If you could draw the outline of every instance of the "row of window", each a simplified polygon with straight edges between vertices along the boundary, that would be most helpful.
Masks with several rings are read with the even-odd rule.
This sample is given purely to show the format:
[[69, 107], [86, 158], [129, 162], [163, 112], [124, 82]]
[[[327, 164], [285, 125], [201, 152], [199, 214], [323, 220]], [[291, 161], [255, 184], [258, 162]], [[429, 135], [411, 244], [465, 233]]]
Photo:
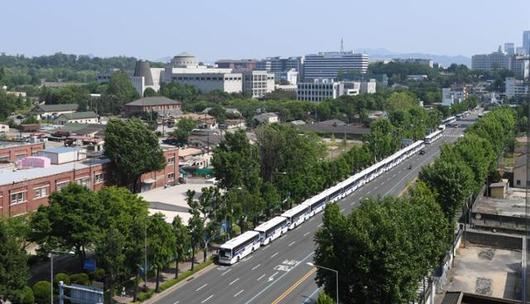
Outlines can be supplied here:
[[196, 81], [223, 81], [221, 80], [230, 81], [234, 81], [238, 80], [240, 81], [243, 79], [240, 77], [221, 77], [223, 76], [217, 77], [211, 77], [213, 76], [208, 77], [200, 76], [202, 77], [196, 76], [175, 76], [171, 79], [178, 81], [187, 81], [185, 80], [191, 81], [195, 80]]
[[[10, 204], [13, 205], [24, 203], [28, 200], [27, 191], [28, 190], [14, 191], [10, 193]], [[50, 193], [49, 184], [44, 186], [40, 186], [33, 188], [33, 199], [38, 199], [47, 197]], [[86, 187], [90, 186], [90, 179], [87, 175], [86, 177], [78, 178], [74, 181], [78, 184]], [[104, 177], [103, 173], [94, 173], [94, 184], [104, 183]], [[58, 191], [67, 186], [70, 182], [70, 180], [65, 180], [56, 182], [56, 190]]]

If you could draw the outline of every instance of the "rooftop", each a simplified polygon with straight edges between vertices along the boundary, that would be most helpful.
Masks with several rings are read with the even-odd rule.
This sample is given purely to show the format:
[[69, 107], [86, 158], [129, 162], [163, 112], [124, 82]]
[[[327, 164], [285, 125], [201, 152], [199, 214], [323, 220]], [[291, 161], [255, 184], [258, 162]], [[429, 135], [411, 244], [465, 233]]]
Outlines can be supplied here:
[[98, 116], [95, 112], [91, 111], [87, 111], [85, 112], [78, 112], [61, 114], [58, 119], [63, 118], [64, 118], [68, 120], [82, 119], [93, 118], [97, 118]]
[[500, 216], [519, 217], [524, 218], [525, 214], [525, 189], [515, 188], [509, 188], [506, 193], [506, 199], [498, 199], [490, 197], [481, 197], [474, 205], [472, 209], [472, 213], [487, 214], [492, 214]]
[[36, 168], [17, 170], [16, 171], [10, 170], [0, 170], [0, 185], [5, 185], [15, 183], [23, 182], [27, 180], [30, 180], [58, 174], [91, 167], [96, 165], [109, 163], [110, 161], [107, 159], [92, 159], [84, 161], [72, 162], [68, 163], [59, 165], [53, 165], [49, 167], [45, 168]]
[[347, 124], [341, 120], [335, 119], [324, 121], [311, 124], [302, 125], [298, 126], [298, 128], [305, 131], [309, 131], [319, 133], [329, 133], [357, 135], [362, 135], [370, 133], [370, 128], [366, 127], [361, 124]]
[[147, 97], [141, 98], [126, 104], [126, 106], [148, 106], [167, 105], [179, 105], [182, 103], [179, 101], [173, 100], [166, 97], [159, 96], [155, 96], [153, 97]]
[[43, 104], [37, 106], [34, 111], [38, 113], [51, 112], [75, 111], [77, 111], [78, 107], [78, 104]]
[[54, 153], [64, 153], [78, 151], [82, 149], [75, 147], [55, 147], [53, 148], [48, 148], [43, 151], [43, 152]]

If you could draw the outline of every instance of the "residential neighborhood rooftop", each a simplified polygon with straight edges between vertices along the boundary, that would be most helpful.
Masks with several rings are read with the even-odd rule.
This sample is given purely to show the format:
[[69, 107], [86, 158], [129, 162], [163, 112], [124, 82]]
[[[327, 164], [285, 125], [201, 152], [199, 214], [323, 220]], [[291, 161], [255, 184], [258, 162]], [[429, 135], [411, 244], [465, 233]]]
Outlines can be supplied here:
[[179, 101], [170, 99], [166, 97], [156, 96], [152, 97], [144, 97], [128, 103], [125, 105], [130, 106], [155, 106], [160, 105], [177, 104], [181, 104], [181, 102]]
[[52, 112], [73, 111], [77, 111], [77, 110], [79, 106], [78, 104], [41, 104], [36, 107], [34, 111], [35, 112], [39, 113]]

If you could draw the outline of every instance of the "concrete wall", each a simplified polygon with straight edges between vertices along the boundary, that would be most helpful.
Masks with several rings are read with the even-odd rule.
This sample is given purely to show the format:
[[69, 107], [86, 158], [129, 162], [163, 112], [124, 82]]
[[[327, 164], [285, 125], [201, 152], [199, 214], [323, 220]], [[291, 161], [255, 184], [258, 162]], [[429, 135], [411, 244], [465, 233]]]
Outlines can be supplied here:
[[522, 237], [520, 236], [508, 234], [487, 232], [487, 231], [468, 230], [465, 234], [465, 241], [470, 242], [474, 244], [484, 245], [494, 247], [507, 249], [514, 250], [522, 250]]

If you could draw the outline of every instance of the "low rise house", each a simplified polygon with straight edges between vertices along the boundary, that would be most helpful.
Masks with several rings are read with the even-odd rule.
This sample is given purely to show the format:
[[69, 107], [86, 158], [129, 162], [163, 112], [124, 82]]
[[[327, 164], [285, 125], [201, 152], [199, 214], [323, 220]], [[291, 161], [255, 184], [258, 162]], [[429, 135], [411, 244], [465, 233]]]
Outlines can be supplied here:
[[187, 113], [185, 114], [180, 115], [176, 118], [176, 122], [177, 122], [182, 119], [187, 119], [192, 120], [197, 122], [199, 128], [208, 129], [213, 129], [217, 128], [217, 123], [216, 118], [208, 114]]
[[254, 116], [253, 119], [255, 121], [259, 124], [269, 123], [275, 123], [279, 122], [279, 116], [275, 113], [263, 113]]
[[59, 115], [54, 121], [56, 124], [63, 125], [70, 123], [89, 124], [94, 124], [98, 123], [98, 116], [95, 112], [91, 111], [88, 111], [84, 112], [78, 112], [63, 114]]
[[189, 148], [179, 149], [179, 164], [181, 167], [198, 168], [200, 169], [209, 167], [212, 155], [212, 152], [206, 152], [202, 149], [190, 147]]
[[68, 114], [76, 112], [78, 109], [78, 104], [52, 104], [48, 105], [42, 104], [34, 108], [32, 112], [36, 117], [37, 119], [52, 120], [56, 119], [58, 117], [63, 114]]
[[131, 102], [124, 105], [123, 110], [125, 116], [130, 116], [145, 113], [155, 112], [164, 117], [171, 116], [175, 117], [181, 114], [181, 107], [182, 103], [179, 101], [160, 96], [156, 96], [152, 97], [147, 97], [141, 98]]

